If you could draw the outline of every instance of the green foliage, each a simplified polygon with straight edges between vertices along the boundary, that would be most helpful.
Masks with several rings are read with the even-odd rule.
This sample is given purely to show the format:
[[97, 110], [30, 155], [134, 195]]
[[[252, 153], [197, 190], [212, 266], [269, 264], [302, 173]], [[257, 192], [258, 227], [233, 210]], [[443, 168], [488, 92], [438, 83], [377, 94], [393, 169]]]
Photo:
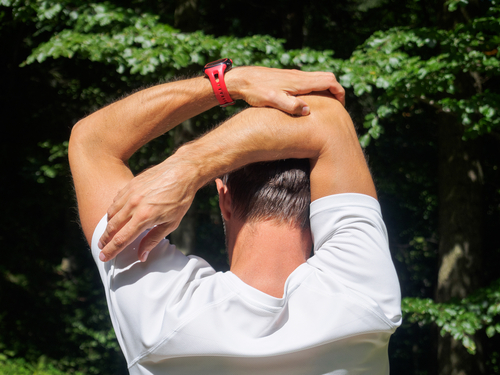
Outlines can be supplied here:
[[[39, 146], [43, 149], [49, 149], [50, 155], [47, 159], [48, 163], [40, 166], [38, 171], [34, 172], [37, 177], [37, 182], [42, 183], [46, 182], [46, 178], [54, 178], [59, 175], [67, 173], [67, 162], [66, 162], [68, 150], [68, 141], [65, 141], [59, 144], [52, 144], [50, 141], [40, 142]], [[31, 159], [33, 163], [37, 162], [33, 159]]]
[[[21, 358], [12, 358], [12, 351], [4, 351], [0, 353], [0, 374], [3, 375], [65, 375], [69, 373], [58, 370], [45, 356], [41, 356], [36, 363], [30, 363]], [[73, 372], [72, 370], [71, 375], [84, 375], [80, 372]]]
[[200, 31], [191, 33], [182, 33], [168, 25], [158, 22], [158, 16], [147, 14], [136, 14], [130, 10], [116, 7], [108, 3], [82, 5], [75, 10], [57, 9], [66, 16], [68, 27], [52, 36], [50, 40], [37, 46], [25, 62], [30, 64], [36, 61], [40, 63], [49, 58], [70, 58], [77, 57], [114, 65], [118, 73], [123, 74], [127, 71], [131, 74], [150, 75], [160, 77], [170, 76], [179, 70], [194, 65], [203, 65], [222, 56], [232, 56], [235, 65], [261, 65], [275, 67], [293, 67], [312, 66], [316, 69], [331, 60], [332, 50], [316, 51], [308, 49], [285, 51], [283, 45], [284, 41], [266, 36], [255, 36], [243, 38], [225, 37], [215, 38]]
[[462, 342], [470, 354], [475, 354], [476, 350], [476, 344], [472, 336], [478, 331], [485, 329], [487, 336], [491, 338], [495, 335], [500, 333], [500, 279], [488, 287], [480, 289], [462, 300], [448, 303], [437, 303], [430, 299], [408, 298], [403, 299], [402, 304], [402, 309], [406, 318], [411, 322], [418, 322], [422, 324], [436, 323], [441, 329], [441, 335], [450, 334], [455, 339]]
[[[350, 59], [341, 66], [344, 73], [340, 76], [340, 82], [346, 87], [352, 87], [357, 96], [379, 89], [380, 93], [376, 102], [377, 110], [366, 116], [364, 126], [370, 130], [362, 140], [363, 145], [369, 144], [370, 138], [377, 139], [381, 132], [379, 120], [404, 111], [413, 111], [418, 106], [430, 106], [436, 111], [450, 112], [459, 117], [466, 130], [466, 136], [470, 138], [490, 132], [499, 126], [500, 95], [487, 89], [484, 84], [492, 78], [500, 75], [500, 54], [497, 48], [500, 44], [500, 19], [497, 13], [500, 7], [492, 6], [487, 16], [475, 19], [469, 24], [459, 24], [452, 30], [424, 28], [420, 29], [398, 28], [376, 32], [359, 48], [355, 51]], [[463, 76], [469, 76], [474, 82], [473, 90], [464, 84]]]

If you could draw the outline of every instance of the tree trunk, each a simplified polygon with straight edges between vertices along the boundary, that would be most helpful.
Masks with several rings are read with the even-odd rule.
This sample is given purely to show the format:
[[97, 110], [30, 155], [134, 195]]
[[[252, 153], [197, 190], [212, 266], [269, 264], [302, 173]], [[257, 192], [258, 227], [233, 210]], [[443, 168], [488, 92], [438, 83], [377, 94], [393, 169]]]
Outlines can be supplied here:
[[[437, 302], [446, 302], [453, 298], [464, 298], [481, 285], [482, 232], [482, 201], [483, 175], [479, 159], [480, 146], [478, 140], [463, 141], [463, 127], [455, 117], [447, 113], [442, 113], [439, 117], [439, 229], [440, 236], [439, 253], [440, 264], [436, 296]], [[439, 375], [476, 375], [484, 373], [484, 367], [481, 362], [481, 346], [478, 341], [478, 353], [474, 356], [469, 354], [461, 343], [448, 336], [438, 338], [438, 351]]]

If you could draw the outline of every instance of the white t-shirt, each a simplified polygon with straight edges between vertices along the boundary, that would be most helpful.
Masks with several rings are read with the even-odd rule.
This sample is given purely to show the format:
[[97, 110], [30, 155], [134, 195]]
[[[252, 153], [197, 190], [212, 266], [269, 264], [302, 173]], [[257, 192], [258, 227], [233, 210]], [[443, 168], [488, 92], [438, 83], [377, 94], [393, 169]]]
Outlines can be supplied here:
[[378, 202], [369, 196], [357, 194], [341, 194], [318, 199], [311, 204], [311, 224], [315, 255], [295, 270], [288, 278], [282, 298], [272, 297], [246, 284], [231, 272], [217, 272], [204, 260], [195, 256], [185, 256], [165, 239], [149, 255], [147, 262], [142, 263], [137, 260], [138, 239], [112, 261], [103, 264], [99, 259], [97, 243], [106, 226], [106, 216], [97, 226], [92, 239], [92, 252], [103, 282], [113, 326], [129, 367], [130, 374], [194, 374], [213, 375], [263, 374], [282, 375], [361, 374], [380, 375], [389, 373], [387, 348], [390, 336], [401, 323], [400, 292], [397, 276], [389, 253], [386, 229], [382, 219]]

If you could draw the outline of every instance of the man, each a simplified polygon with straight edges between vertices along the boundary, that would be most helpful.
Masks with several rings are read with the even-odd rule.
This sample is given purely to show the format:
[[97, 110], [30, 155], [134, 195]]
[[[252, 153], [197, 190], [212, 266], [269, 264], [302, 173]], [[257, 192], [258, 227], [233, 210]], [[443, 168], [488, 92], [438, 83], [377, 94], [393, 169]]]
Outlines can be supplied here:
[[[225, 75], [227, 95], [255, 106], [271, 106], [276, 108], [249, 108], [199, 139], [183, 146], [167, 160], [134, 178], [127, 166], [127, 160], [141, 146], [185, 120], [217, 104], [209, 79], [201, 77], [157, 86], [137, 93], [96, 112], [76, 125], [71, 135], [69, 153], [83, 230], [91, 246], [104, 286], [114, 328], [132, 374], [388, 374], [387, 346], [389, 338], [401, 321], [399, 287], [387, 244], [387, 237], [373, 183], [350, 118], [340, 103], [331, 94], [343, 101], [343, 90], [331, 74], [244, 67], [232, 70]], [[253, 163], [291, 158], [308, 159], [310, 164], [311, 232], [298, 213], [283, 218], [273, 211], [247, 216], [246, 198], [238, 198], [240, 177], [251, 181]], [[220, 206], [226, 227], [231, 272], [217, 274], [203, 259], [181, 255], [164, 237], [176, 228], [198, 189], [215, 178], [247, 166], [217, 182]], [[285, 185], [296, 178], [282, 177], [293, 171], [304, 177], [304, 167], [286, 165], [266, 179], [284, 178]], [[300, 97], [293, 96], [323, 90], [331, 92]], [[308, 259], [312, 243], [316, 254]], [[299, 115], [293, 118], [279, 109]]]

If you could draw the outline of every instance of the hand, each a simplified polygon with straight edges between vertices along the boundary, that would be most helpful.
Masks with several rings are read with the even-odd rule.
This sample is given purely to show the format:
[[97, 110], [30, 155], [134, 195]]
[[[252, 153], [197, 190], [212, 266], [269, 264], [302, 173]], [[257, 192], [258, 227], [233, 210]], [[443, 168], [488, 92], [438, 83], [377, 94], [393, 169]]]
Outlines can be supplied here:
[[112, 259], [143, 232], [147, 229], [152, 228], [142, 240], [138, 250], [138, 259], [144, 262], [152, 249], [166, 236], [176, 229], [190, 206], [199, 187], [190, 173], [192, 166], [174, 155], [158, 165], [147, 170], [133, 179], [118, 193], [108, 211], [108, 224], [99, 242], [99, 247], [102, 251], [99, 256], [101, 261], [108, 261]]
[[[150, 251], [167, 235], [176, 229], [193, 201], [195, 193], [203, 184], [196, 181], [196, 170], [178, 155], [174, 155], [159, 165], [148, 170], [133, 179], [118, 193], [108, 211], [108, 224], [99, 242], [99, 246], [102, 250], [99, 258], [103, 261], [111, 260], [144, 231], [150, 227], [149, 233], [142, 239], [138, 252], [139, 259], [145, 261]], [[267, 106], [276, 108], [291, 114], [304, 115], [309, 114], [309, 107], [303, 99], [294, 96], [317, 91], [329, 91], [344, 105], [345, 91], [332, 74], [321, 72], [307, 72], [256, 67], [241, 67], [228, 72], [226, 82], [229, 91], [233, 99], [243, 99], [253, 106]]]
[[258, 67], [240, 67], [232, 70], [226, 74], [226, 84], [230, 94], [233, 99], [242, 99], [252, 106], [261, 107], [265, 106], [279, 109], [290, 114], [301, 115], [309, 115], [309, 107], [304, 100], [295, 96], [320, 91], [329, 91], [345, 107], [345, 90], [338, 82], [333, 73], [321, 72], [305, 72], [297, 70], [287, 70]]

